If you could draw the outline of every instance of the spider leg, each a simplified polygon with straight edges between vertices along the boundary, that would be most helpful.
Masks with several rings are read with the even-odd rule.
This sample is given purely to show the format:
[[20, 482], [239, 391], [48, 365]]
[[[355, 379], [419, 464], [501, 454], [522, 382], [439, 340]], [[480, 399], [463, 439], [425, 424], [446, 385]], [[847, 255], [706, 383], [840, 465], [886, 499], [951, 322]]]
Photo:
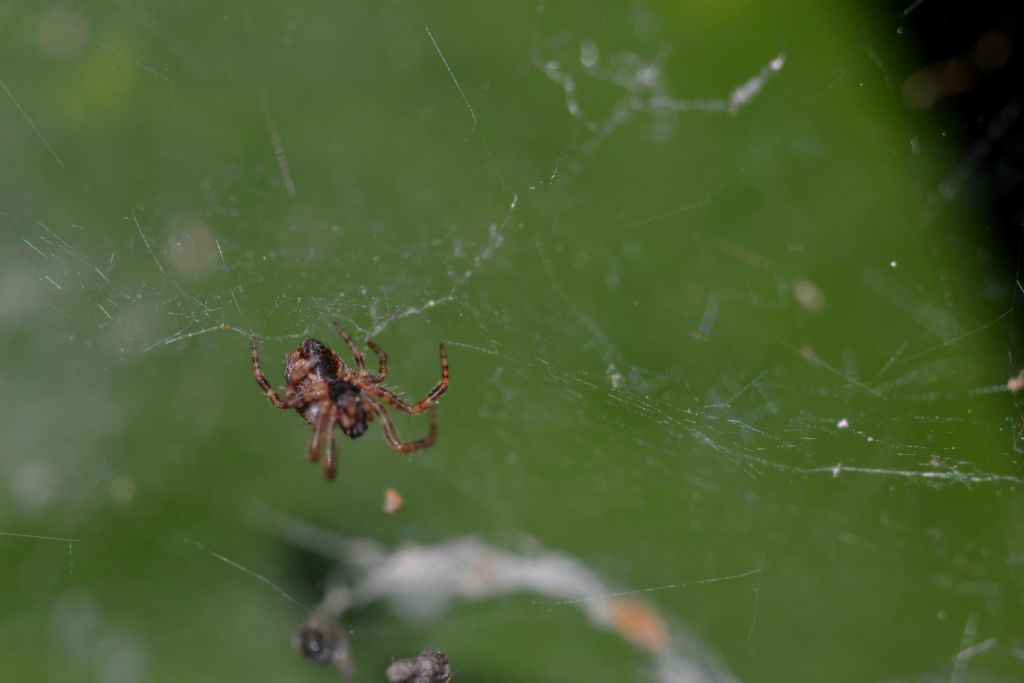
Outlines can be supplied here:
[[427, 437], [411, 442], [402, 442], [396, 428], [382, 406], [374, 401], [368, 401], [373, 410], [380, 418], [383, 431], [386, 439], [391, 447], [395, 450], [402, 453], [408, 453], [433, 446], [436, 442], [437, 430], [436, 409], [430, 409], [430, 425]]
[[286, 409], [290, 408], [289, 401], [283, 400], [278, 396], [268, 381], [260, 367], [259, 356], [256, 336], [251, 336], [251, 349], [252, 367], [256, 381], [262, 389], [270, 402], [276, 407], [280, 409]]
[[442, 343], [440, 347], [441, 365], [441, 381], [428, 393], [426, 397], [412, 404], [403, 400], [386, 388], [375, 388], [371, 390], [378, 395], [382, 400], [397, 409], [408, 414], [418, 414], [434, 404], [447, 390], [449, 382], [449, 371], [445, 347]]
[[292, 372], [293, 378], [286, 387], [283, 402], [285, 408], [294, 408], [308, 402], [306, 398], [298, 387], [308, 376], [310, 369], [316, 364], [317, 360], [313, 359], [303, 359], [303, 366], [301, 370]]
[[350, 349], [354, 358], [360, 375], [365, 375], [366, 371], [364, 359], [363, 355], [346, 331], [335, 321], [333, 324]]
[[332, 411], [332, 416], [328, 424], [328, 430], [326, 434], [326, 456], [323, 465], [324, 474], [327, 480], [334, 481], [336, 474], [336, 464], [335, 460], [336, 444], [335, 439], [336, 429], [336, 416], [333, 415], [334, 411]]
[[376, 353], [379, 359], [379, 370], [377, 375], [367, 375], [367, 379], [371, 382], [376, 383], [382, 383], [386, 378], [388, 371], [388, 359], [387, 355], [377, 344], [372, 341], [367, 341], [367, 346]]
[[307, 451], [307, 457], [310, 462], [315, 462], [319, 460], [324, 438], [326, 436], [330, 436], [328, 429], [333, 430], [334, 422], [334, 413], [332, 406], [321, 404], [323, 408], [317, 415], [313, 424], [312, 434], [309, 443]]

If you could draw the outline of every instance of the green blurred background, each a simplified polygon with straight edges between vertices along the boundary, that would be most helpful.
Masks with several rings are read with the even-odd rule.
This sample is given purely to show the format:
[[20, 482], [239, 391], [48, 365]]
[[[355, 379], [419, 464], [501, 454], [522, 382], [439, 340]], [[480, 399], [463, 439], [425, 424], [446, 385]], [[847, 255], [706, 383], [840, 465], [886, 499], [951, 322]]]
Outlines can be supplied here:
[[[964, 202], [935, 199], [951, 150], [926, 143], [941, 137], [908, 119], [892, 78], [901, 46], [866, 52], [866, 16], [821, 2], [415, 3], [116, 2], [94, 4], [0, 2], [0, 143], [6, 178], [0, 186], [0, 399], [0, 531], [76, 540], [0, 536], [0, 678], [7, 681], [335, 680], [296, 655], [289, 638], [306, 614], [261, 582], [199, 549], [196, 542], [259, 574], [310, 606], [320, 599], [329, 563], [296, 549], [260, 520], [269, 511], [384, 544], [433, 543], [469, 533], [508, 548], [524, 535], [583, 562], [618, 591], [676, 586], [639, 595], [675, 627], [688, 629], [740, 681], [1020, 680], [1024, 667], [1024, 555], [1019, 440], [1023, 418], [1004, 384], [1015, 373], [1013, 279], [993, 277], [982, 221]], [[434, 646], [448, 651], [461, 681], [653, 681], [646, 652], [590, 625], [576, 608], [522, 595], [461, 604], [437, 621], [411, 625], [384, 607], [346, 615], [360, 682], [381, 680], [387, 662]], [[338, 346], [332, 319], [389, 351], [393, 382], [416, 397], [437, 381], [437, 342], [448, 343], [453, 385], [441, 408], [439, 445], [408, 458], [391, 452], [376, 426], [360, 441], [341, 440], [339, 479], [331, 485], [303, 457], [309, 426], [271, 408], [251, 378], [247, 334], [258, 334], [268, 376], [281, 386], [280, 357], [309, 335]], [[757, 96], [730, 112], [721, 110], [738, 87], [761, 75]], [[391, 517], [380, 510], [385, 488], [401, 490], [407, 508]], [[398, 422], [408, 438], [426, 432], [425, 419]], [[744, 579], [696, 583], [758, 570]]]

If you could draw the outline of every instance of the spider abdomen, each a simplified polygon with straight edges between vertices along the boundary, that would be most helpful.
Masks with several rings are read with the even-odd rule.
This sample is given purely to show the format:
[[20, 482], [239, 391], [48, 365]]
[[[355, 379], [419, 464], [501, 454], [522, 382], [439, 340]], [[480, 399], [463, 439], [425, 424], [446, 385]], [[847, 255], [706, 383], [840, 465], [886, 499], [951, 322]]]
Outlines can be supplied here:
[[334, 379], [329, 382], [329, 394], [331, 401], [337, 405], [339, 410], [337, 421], [343, 432], [352, 438], [356, 438], [364, 434], [367, 429], [368, 418], [365, 410], [362, 391], [352, 383], [339, 379]]

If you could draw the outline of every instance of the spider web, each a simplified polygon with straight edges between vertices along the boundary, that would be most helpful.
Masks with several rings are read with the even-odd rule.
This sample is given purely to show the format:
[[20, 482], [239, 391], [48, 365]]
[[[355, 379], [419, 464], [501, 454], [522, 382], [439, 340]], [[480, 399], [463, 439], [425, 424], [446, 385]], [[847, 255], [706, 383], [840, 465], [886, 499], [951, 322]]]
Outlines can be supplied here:
[[[788, 9], [814, 29], [806, 35], [772, 8], [674, 10], [652, 2], [591, 6], [363, 8], [354, 3], [315, 3], [306, 9], [240, 4], [216, 10], [121, 1], [100, 9], [16, 7], [8, 10], [20, 42], [0, 77], [13, 178], [0, 209], [5, 231], [0, 303], [8, 361], [5, 365], [4, 543], [15, 559], [4, 576], [21, 594], [3, 624], [20, 632], [0, 670], [38, 680], [85, 671], [98, 681], [164, 680], [183, 668], [219, 679], [333, 676], [305, 664], [288, 646], [293, 629], [333, 590], [362, 590], [375, 597], [341, 613], [360, 680], [378, 680], [387, 662], [436, 646], [468, 680], [1011, 680], [1021, 663], [1020, 446], [1024, 417], [1015, 404], [1017, 279], [994, 268], [984, 229], [958, 190], [934, 170], [951, 152], [932, 122], [907, 122], [892, 84], [901, 62], [844, 30], [850, 18], [810, 4]], [[394, 457], [376, 431], [341, 446], [339, 481], [328, 486], [302, 457], [309, 428], [294, 416], [270, 410], [251, 378], [247, 338], [257, 335], [270, 381], [281, 384], [277, 358], [311, 335], [344, 353], [333, 320], [389, 351], [392, 383], [415, 400], [437, 380], [437, 341], [447, 343], [453, 382], [440, 410], [440, 444], [411, 458]], [[562, 593], [543, 580], [438, 579], [440, 559], [409, 571], [440, 595], [472, 595], [417, 616], [373, 606], [397, 595], [342, 570], [355, 554], [330, 553], [267, 521], [277, 515], [314, 523], [338, 543], [367, 538], [377, 562], [400, 559], [409, 545], [471, 566], [561, 567]], [[385, 488], [400, 490], [406, 509], [389, 516], [379, 511]], [[624, 621], [609, 616], [609, 596], [636, 600]], [[35, 641], [62, 643], [62, 656], [49, 663]], [[426, 424], [406, 418], [402, 435], [418, 439]]]

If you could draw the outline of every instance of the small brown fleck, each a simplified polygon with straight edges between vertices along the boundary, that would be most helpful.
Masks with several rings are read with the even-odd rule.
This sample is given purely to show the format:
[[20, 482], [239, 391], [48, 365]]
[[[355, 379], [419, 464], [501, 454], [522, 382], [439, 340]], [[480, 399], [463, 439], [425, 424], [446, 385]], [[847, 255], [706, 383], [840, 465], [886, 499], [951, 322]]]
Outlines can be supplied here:
[[1023, 389], [1024, 389], [1024, 369], [1017, 376], [1010, 378], [1007, 382], [1007, 389], [1012, 393], [1017, 393]]
[[658, 654], [664, 651], [668, 645], [668, 635], [666, 625], [658, 614], [648, 606], [643, 603], [629, 599], [620, 599], [611, 602], [612, 619], [615, 630], [625, 638], [642, 647], [654, 654]]
[[403, 508], [404, 504], [404, 500], [400, 493], [395, 488], [388, 488], [385, 492], [383, 509], [386, 514], [394, 514]]

